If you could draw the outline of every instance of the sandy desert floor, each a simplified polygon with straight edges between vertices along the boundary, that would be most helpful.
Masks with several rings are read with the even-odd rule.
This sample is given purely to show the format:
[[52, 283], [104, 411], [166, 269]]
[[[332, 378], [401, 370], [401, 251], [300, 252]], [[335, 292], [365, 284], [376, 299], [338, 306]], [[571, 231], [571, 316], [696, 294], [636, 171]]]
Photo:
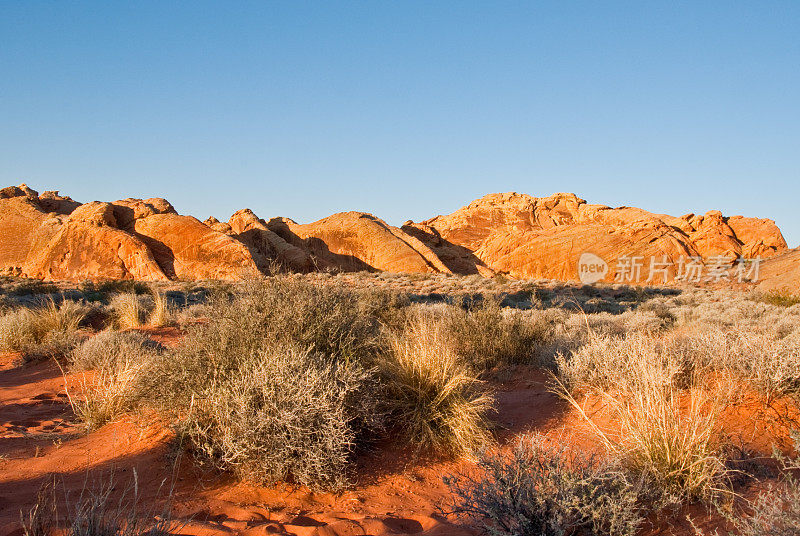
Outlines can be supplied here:
[[[351, 485], [339, 493], [314, 492], [304, 487], [285, 484], [263, 486], [244, 483], [223, 472], [200, 466], [176, 449], [174, 433], [151, 414], [129, 415], [87, 434], [72, 412], [69, 396], [78, 396], [90, 373], [65, 372], [54, 359], [22, 363], [18, 352], [0, 353], [0, 536], [23, 535], [19, 514], [29, 511], [44, 483], [55, 482], [58, 503], [65, 504], [100, 482], [114, 481], [113, 498], [129, 496], [134, 482], [140, 507], [156, 515], [169, 508], [177, 533], [199, 535], [248, 534], [279, 534], [337, 536], [409, 534], [478, 534], [463, 520], [445, 514], [452, 498], [442, 476], [475, 469], [470, 461], [455, 461], [398, 447], [390, 438], [357, 455]], [[493, 371], [487, 378], [495, 393], [494, 434], [501, 450], [512, 444], [520, 434], [536, 431], [546, 434], [552, 441], [589, 452], [602, 448], [575, 410], [553, 393], [551, 373], [530, 365], [518, 365]], [[727, 408], [723, 417], [724, 428], [731, 439], [766, 476], [737, 483], [735, 490], [741, 497], [754, 497], [774, 480], [767, 460], [774, 444], [788, 450], [789, 433], [798, 416], [793, 402], [777, 398], [765, 406], [761, 397], [743, 386], [736, 403]], [[728, 527], [720, 516], [698, 506], [684, 506], [676, 511], [649, 517], [640, 534], [725, 534]], [[180, 346], [185, 333], [177, 326], [137, 330], [166, 347]], [[602, 408], [589, 400], [585, 403], [600, 421], [604, 420]]]

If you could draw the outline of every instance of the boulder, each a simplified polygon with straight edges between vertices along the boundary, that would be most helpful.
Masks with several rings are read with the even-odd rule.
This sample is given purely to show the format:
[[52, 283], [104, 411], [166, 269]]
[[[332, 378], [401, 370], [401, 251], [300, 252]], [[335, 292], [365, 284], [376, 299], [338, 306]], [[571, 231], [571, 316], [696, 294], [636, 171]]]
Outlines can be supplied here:
[[168, 277], [187, 280], [210, 279], [230, 280], [256, 276], [260, 273], [255, 261], [246, 246], [237, 240], [223, 233], [213, 230], [195, 218], [167, 212], [162, 212], [134, 218], [132, 226], [133, 234], [147, 244], [161, 269]]

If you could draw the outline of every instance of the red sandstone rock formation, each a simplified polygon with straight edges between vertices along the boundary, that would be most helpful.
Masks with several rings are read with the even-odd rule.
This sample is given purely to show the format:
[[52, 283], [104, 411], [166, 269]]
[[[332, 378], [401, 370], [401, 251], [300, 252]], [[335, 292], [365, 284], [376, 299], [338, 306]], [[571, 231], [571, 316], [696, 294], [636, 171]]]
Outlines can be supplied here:
[[[699, 256], [707, 259], [721, 255], [728, 257], [769, 257], [786, 249], [786, 242], [772, 220], [738, 217], [725, 218], [719, 211], [711, 211], [701, 216], [690, 214], [682, 217], [654, 214], [640, 209], [627, 207], [614, 208], [589, 204], [573, 194], [562, 193], [543, 198], [513, 193], [488, 195], [449, 215], [436, 217], [418, 226], [440, 236], [443, 241], [466, 248], [489, 268], [520, 277], [539, 277], [575, 280], [578, 259], [583, 252], [595, 253], [611, 264], [623, 256], [660, 257], [666, 255], [668, 261], [676, 262], [680, 257]], [[647, 265], [642, 274], [647, 277]]]
[[800, 296], [800, 248], [796, 248], [770, 258], [763, 262], [760, 271], [758, 289], [766, 291], [789, 292], [789, 293]]
[[288, 219], [273, 219], [267, 226], [287, 242], [310, 252], [324, 267], [333, 266], [346, 271], [365, 270], [379, 270], [395, 272], [449, 272], [449, 270], [434, 253], [418, 239], [370, 214], [358, 212], [345, 212], [336, 214], [310, 224], [300, 225]]
[[[310, 224], [301, 225], [288, 218], [274, 218], [266, 223], [249, 209], [239, 210], [226, 223], [210, 217], [206, 222], [178, 214], [169, 202], [161, 198], [120, 200], [112, 203], [94, 202], [82, 204], [53, 192], [38, 193], [24, 185], [0, 189], [0, 273], [51, 279], [234, 279], [267, 273], [276, 268], [304, 272], [316, 270], [380, 270], [396, 272], [436, 272], [491, 275], [502, 272], [521, 277], [576, 279], [579, 255], [588, 251], [611, 263], [623, 256], [665, 256], [671, 261], [690, 256], [769, 257], [784, 251], [787, 245], [773, 221], [736, 216], [727, 218], [717, 211], [679, 217], [660, 215], [629, 207], [614, 208], [588, 204], [573, 194], [557, 194], [542, 199], [514, 193], [490, 194], [449, 215], [437, 217], [422, 223], [407, 222], [399, 229], [372, 215], [359, 212], [339, 213]], [[790, 253], [764, 265], [763, 275], [780, 285], [782, 273], [797, 268], [800, 259]], [[642, 277], [648, 276], [645, 264]]]

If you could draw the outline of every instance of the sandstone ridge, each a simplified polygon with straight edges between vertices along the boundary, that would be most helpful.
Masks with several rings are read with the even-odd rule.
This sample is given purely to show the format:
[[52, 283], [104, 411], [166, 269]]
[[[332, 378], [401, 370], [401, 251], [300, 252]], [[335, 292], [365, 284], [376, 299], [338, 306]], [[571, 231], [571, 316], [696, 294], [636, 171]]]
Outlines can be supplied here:
[[288, 218], [261, 219], [249, 208], [235, 212], [227, 222], [211, 217], [203, 221], [178, 213], [168, 201], [158, 198], [81, 203], [52, 191], [39, 194], [24, 184], [0, 189], [0, 273], [51, 280], [118, 279], [157, 280], [241, 279], [280, 269], [301, 272], [321, 270], [477, 274], [488, 276], [501, 273], [523, 278], [576, 279], [576, 261], [584, 251], [593, 253], [611, 263], [623, 256], [665, 256], [672, 261], [681, 257], [776, 258], [764, 267], [766, 275], [780, 282], [783, 273], [800, 265], [796, 253], [786, 253], [786, 242], [774, 221], [740, 216], [724, 217], [718, 210], [678, 217], [651, 213], [641, 209], [591, 204], [571, 193], [560, 193], [541, 198], [515, 193], [489, 194], [456, 211], [418, 223], [409, 221], [399, 228], [365, 212], [341, 212], [312, 223], [300, 224]]

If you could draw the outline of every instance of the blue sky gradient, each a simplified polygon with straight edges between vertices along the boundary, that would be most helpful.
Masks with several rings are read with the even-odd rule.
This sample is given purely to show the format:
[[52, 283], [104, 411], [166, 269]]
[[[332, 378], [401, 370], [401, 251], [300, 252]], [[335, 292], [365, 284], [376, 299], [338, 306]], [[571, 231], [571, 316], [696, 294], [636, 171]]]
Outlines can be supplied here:
[[792, 247], [800, 244], [800, 1], [730, 2], [469, 2], [300, 2], [28, 2], [0, 1], [0, 185], [26, 183], [38, 190], [57, 189], [82, 201], [155, 196], [167, 197], [181, 213], [227, 219], [233, 211], [247, 206], [264, 218], [281, 215], [306, 223], [344, 209], [369, 211], [395, 224], [450, 212], [489, 192], [515, 191], [538, 195], [572, 191], [591, 202], [634, 206], [673, 215], [711, 210], [775, 219]]

